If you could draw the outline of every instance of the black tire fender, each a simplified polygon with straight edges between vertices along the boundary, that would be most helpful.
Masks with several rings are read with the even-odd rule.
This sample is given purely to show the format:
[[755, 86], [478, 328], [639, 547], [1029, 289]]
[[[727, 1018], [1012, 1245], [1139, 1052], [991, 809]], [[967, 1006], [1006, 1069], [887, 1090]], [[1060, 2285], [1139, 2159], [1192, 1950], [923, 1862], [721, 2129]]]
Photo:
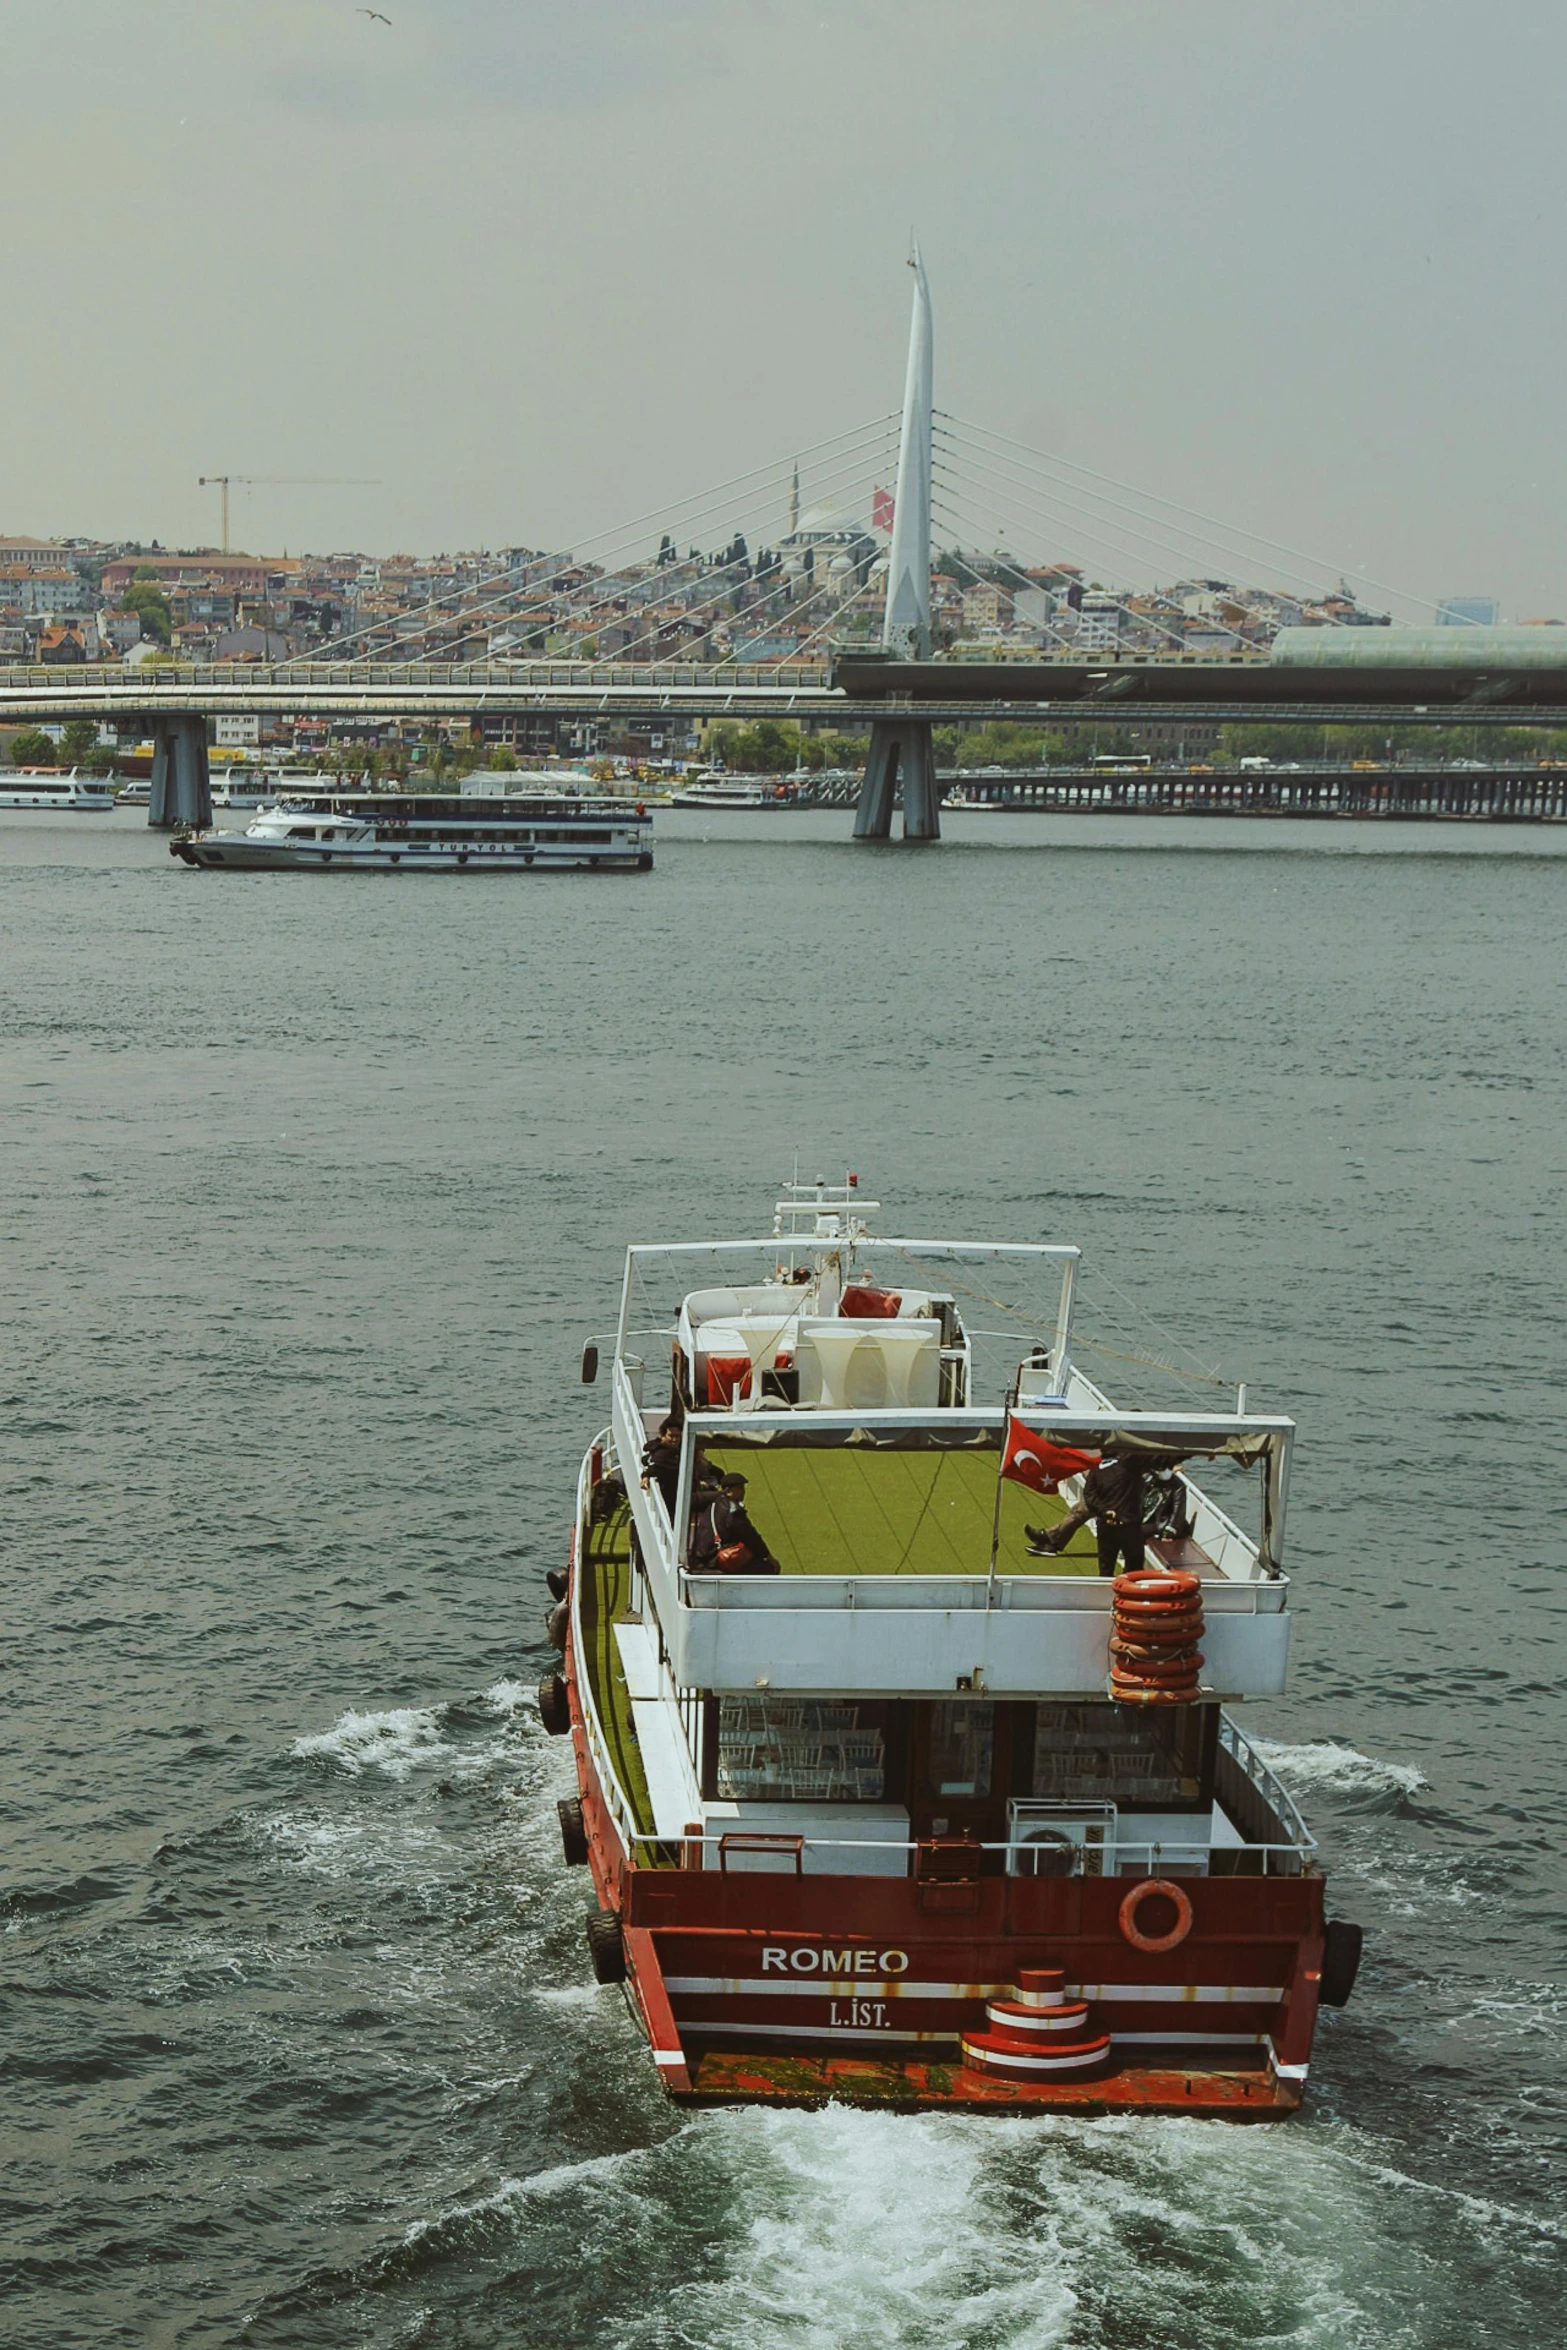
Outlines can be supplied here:
[[546, 1621], [546, 1632], [549, 1643], [563, 1655], [566, 1649], [569, 1623], [569, 1604], [563, 1597], [550, 1612]]
[[558, 1801], [557, 1808], [564, 1859], [568, 1866], [584, 1865], [589, 1858], [587, 1834], [583, 1806], [580, 1798], [563, 1798]]
[[1342, 1920], [1330, 1920], [1325, 1928], [1324, 1951], [1319, 1996], [1322, 2004], [1335, 2008], [1343, 2008], [1351, 1997], [1361, 1961], [1364, 1937], [1363, 1930], [1358, 1924]]
[[558, 1673], [551, 1673], [539, 1682], [537, 1694], [538, 1710], [544, 1727], [551, 1736], [569, 1735], [571, 1724], [568, 1692], [563, 1677]]
[[598, 1983], [607, 1985], [623, 1983], [626, 1977], [626, 1963], [621, 1923], [618, 1913], [611, 1911], [600, 1911], [589, 1915], [586, 1921], [586, 1932], [593, 1973]]

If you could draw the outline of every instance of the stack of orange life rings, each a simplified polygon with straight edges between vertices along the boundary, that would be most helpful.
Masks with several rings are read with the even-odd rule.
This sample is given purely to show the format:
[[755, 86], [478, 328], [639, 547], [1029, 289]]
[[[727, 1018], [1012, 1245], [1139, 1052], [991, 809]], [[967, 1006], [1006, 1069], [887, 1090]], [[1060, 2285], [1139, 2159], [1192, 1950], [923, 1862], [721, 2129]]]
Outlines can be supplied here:
[[1184, 1570], [1147, 1568], [1118, 1575], [1113, 1586], [1110, 1691], [1116, 1701], [1146, 1705], [1188, 1703], [1196, 1699], [1202, 1656], [1198, 1646], [1204, 1628], [1200, 1577]]

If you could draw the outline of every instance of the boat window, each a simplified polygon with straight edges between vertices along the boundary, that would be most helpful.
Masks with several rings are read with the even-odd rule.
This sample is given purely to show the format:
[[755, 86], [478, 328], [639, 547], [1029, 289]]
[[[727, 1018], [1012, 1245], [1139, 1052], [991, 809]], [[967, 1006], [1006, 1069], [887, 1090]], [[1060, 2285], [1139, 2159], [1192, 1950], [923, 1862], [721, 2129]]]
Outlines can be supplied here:
[[885, 1704], [725, 1697], [719, 1700], [717, 1791], [721, 1798], [749, 1800], [880, 1801], [885, 1787]]
[[1113, 1801], [1118, 1804], [1177, 1804], [1197, 1797], [1201, 1772], [1199, 1733], [1188, 1708], [1169, 1708], [1160, 1718], [1112, 1704], [1041, 1703], [1036, 1708], [1032, 1790], [1034, 1798]]
[[316, 836], [316, 827], [293, 826], [289, 828], [288, 837], [293, 838], [314, 840]]
[[984, 1797], [990, 1793], [994, 1750], [994, 1705], [988, 1702], [938, 1702], [931, 1709], [928, 1781], [933, 1793], [947, 1797]]

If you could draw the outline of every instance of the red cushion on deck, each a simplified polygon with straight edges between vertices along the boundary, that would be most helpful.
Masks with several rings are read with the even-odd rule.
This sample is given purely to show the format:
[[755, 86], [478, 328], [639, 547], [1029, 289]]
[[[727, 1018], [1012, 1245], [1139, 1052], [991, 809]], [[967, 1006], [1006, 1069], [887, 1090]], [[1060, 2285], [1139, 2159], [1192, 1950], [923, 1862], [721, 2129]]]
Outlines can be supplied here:
[[864, 1284], [848, 1284], [842, 1294], [839, 1311], [844, 1318], [868, 1319], [897, 1318], [901, 1305], [901, 1294]]
[[722, 1406], [751, 1393], [751, 1362], [748, 1355], [708, 1357], [706, 1368], [706, 1401], [711, 1406]]

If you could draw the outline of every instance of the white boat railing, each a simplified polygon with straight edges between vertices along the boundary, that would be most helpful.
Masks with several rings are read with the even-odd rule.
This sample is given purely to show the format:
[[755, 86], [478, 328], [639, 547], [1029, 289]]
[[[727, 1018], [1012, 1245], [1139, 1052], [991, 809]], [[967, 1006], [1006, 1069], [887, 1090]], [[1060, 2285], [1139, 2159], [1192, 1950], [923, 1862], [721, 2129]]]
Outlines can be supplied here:
[[[633, 1807], [615, 1772], [601, 1729], [591, 1687], [591, 1677], [582, 1664], [583, 1654], [579, 1601], [584, 1578], [574, 1571], [571, 1578], [571, 1628], [573, 1653], [579, 1663], [574, 1679], [585, 1737], [604, 1800], [617, 1829], [628, 1858], [633, 1858], [637, 1847], [658, 1841], [642, 1833]], [[576, 1548], [579, 1565], [587, 1530], [591, 1452], [585, 1454], [579, 1470], [576, 1503]], [[603, 1443], [611, 1435], [607, 1428], [595, 1442]]]
[[[745, 1576], [683, 1571], [680, 1580], [682, 1601], [691, 1609], [758, 1611], [805, 1609], [835, 1611], [855, 1609], [1110, 1613], [1114, 1599], [1111, 1580], [1094, 1575], [997, 1574], [992, 1588], [982, 1565], [965, 1574], [936, 1576], [896, 1573], [860, 1576], [797, 1574]], [[1282, 1575], [1275, 1580], [1240, 1583], [1222, 1577], [1202, 1579], [1203, 1604], [1208, 1615], [1272, 1616], [1286, 1611], [1289, 1583]]]
[[1236, 1722], [1226, 1713], [1221, 1713], [1219, 1730], [1220, 1744], [1256, 1787], [1282, 1825], [1293, 1833], [1301, 1850], [1316, 1850], [1316, 1840], [1312, 1837], [1296, 1804], [1278, 1777], [1264, 1761]]
[[[774, 1818], [765, 1830], [750, 1830], [742, 1825], [673, 1837], [633, 1831], [628, 1843], [666, 1855], [675, 1843], [681, 1847], [683, 1869], [714, 1865], [704, 1858], [709, 1851], [722, 1861], [726, 1846], [755, 1860], [765, 1842], [774, 1858], [789, 1859], [786, 1847], [798, 1847], [801, 1860], [807, 1852], [864, 1853], [883, 1863], [890, 1854], [905, 1855], [906, 1873], [927, 1884], [977, 1881], [991, 1872], [978, 1868], [968, 1873], [953, 1866], [954, 1859], [978, 1861], [989, 1855], [1003, 1856], [1010, 1874], [1035, 1873], [1018, 1865], [1035, 1857], [1039, 1848], [1022, 1841], [966, 1842], [957, 1856], [955, 1838], [890, 1840], [832, 1835], [813, 1822], [788, 1831]], [[1303, 1829], [1299, 1840], [1221, 1846], [1195, 1841], [1117, 1839], [1102, 1846], [1071, 1849], [1072, 1868], [1053, 1873], [1076, 1876], [1139, 1877], [1162, 1873], [1297, 1875], [1309, 1864], [1317, 1844]], [[922, 1876], [917, 1865], [919, 1855], [935, 1849], [947, 1865]], [[1261, 1863], [1260, 1869], [1213, 1869], [1214, 1860]], [[881, 1867], [865, 1873], [885, 1874]]]

